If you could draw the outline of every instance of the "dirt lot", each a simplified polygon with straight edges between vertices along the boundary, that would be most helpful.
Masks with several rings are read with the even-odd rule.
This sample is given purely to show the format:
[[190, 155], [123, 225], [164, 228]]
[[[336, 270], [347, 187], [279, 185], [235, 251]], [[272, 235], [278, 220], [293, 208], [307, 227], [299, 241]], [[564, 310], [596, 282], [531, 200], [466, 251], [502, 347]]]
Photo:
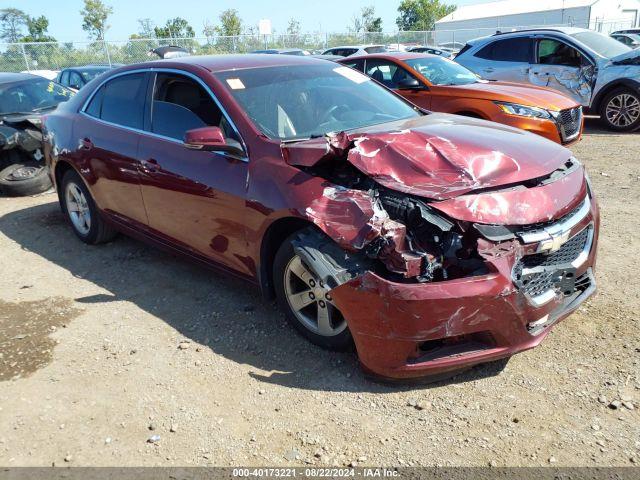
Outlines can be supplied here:
[[640, 463], [640, 340], [639, 303], [640, 134], [617, 135], [599, 130], [592, 122], [583, 141], [573, 149], [588, 168], [601, 205], [603, 219], [598, 269], [599, 295], [558, 326], [540, 347], [515, 357], [506, 365], [482, 366], [445, 383], [426, 386], [386, 386], [370, 382], [361, 374], [354, 354], [334, 354], [309, 345], [288, 327], [273, 304], [261, 301], [258, 291], [124, 237], [101, 247], [83, 246], [64, 222], [53, 194], [21, 199], [0, 199], [0, 465], [294, 465], [298, 464], [435, 465], [629, 465]]

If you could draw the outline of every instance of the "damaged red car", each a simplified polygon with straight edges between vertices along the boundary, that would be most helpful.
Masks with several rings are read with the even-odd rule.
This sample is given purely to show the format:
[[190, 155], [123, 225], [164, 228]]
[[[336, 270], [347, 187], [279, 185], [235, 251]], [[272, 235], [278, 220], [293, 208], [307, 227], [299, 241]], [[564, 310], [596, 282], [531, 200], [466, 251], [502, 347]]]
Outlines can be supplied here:
[[422, 111], [357, 71], [322, 60], [278, 55], [192, 57], [120, 67], [91, 83], [45, 119], [45, 152], [62, 209], [78, 237], [90, 245], [110, 240], [121, 231], [252, 281], [269, 297], [275, 297], [292, 325], [314, 343], [335, 350], [355, 346], [365, 370], [387, 378], [421, 377], [455, 371], [532, 348], [595, 291], [594, 271], [599, 222], [598, 208], [582, 165], [565, 147], [521, 130], [481, 120]]

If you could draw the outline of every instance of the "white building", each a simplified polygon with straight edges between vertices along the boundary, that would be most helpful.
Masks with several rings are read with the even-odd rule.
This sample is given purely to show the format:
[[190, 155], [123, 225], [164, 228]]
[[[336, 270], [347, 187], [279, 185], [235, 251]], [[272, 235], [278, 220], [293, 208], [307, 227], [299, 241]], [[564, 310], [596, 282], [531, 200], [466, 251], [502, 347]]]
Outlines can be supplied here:
[[497, 31], [548, 26], [568, 25], [596, 30], [606, 33], [620, 29], [640, 26], [640, 0], [502, 0], [458, 7], [455, 11], [436, 22], [436, 37], [438, 43], [455, 41], [464, 43], [469, 39], [492, 34]]

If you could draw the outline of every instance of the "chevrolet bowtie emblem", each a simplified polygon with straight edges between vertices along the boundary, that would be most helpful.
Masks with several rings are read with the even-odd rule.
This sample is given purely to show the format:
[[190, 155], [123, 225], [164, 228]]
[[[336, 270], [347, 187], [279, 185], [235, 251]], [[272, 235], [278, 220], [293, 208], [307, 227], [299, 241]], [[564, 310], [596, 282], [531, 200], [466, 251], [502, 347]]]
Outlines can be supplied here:
[[570, 231], [567, 231], [555, 234], [549, 234], [550, 238], [546, 240], [541, 241], [539, 248], [539, 252], [550, 253], [554, 252], [560, 249], [569, 239]]

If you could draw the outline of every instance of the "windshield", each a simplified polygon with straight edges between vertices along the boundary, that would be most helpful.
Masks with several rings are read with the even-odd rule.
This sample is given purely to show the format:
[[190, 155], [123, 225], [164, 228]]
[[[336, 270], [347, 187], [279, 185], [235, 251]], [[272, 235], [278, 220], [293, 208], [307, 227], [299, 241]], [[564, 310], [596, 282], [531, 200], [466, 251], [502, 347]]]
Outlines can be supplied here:
[[350, 130], [391, 121], [420, 116], [415, 108], [356, 70], [326, 62], [321, 65], [312, 64], [293, 66], [281, 66], [221, 72], [216, 74], [259, 129], [270, 138], [293, 140], [325, 135], [330, 132]]
[[610, 37], [597, 32], [588, 31], [572, 34], [571, 36], [582, 43], [601, 56], [607, 58], [611, 58], [629, 52], [631, 48], [616, 40]]
[[44, 79], [30, 79], [21, 81], [0, 85], [0, 114], [4, 115], [12, 113], [29, 113], [47, 109], [56, 106], [60, 103], [69, 99], [75, 93], [70, 90], [52, 81]]
[[466, 68], [452, 61], [442, 57], [424, 57], [404, 60], [405, 62], [415, 70], [426, 78], [434, 85], [466, 85], [478, 82], [478, 77], [472, 72]]
[[101, 69], [99, 68], [94, 68], [86, 70], [81, 70], [80, 73], [84, 79], [85, 83], [87, 83], [108, 70], [110, 68], [106, 67]]

